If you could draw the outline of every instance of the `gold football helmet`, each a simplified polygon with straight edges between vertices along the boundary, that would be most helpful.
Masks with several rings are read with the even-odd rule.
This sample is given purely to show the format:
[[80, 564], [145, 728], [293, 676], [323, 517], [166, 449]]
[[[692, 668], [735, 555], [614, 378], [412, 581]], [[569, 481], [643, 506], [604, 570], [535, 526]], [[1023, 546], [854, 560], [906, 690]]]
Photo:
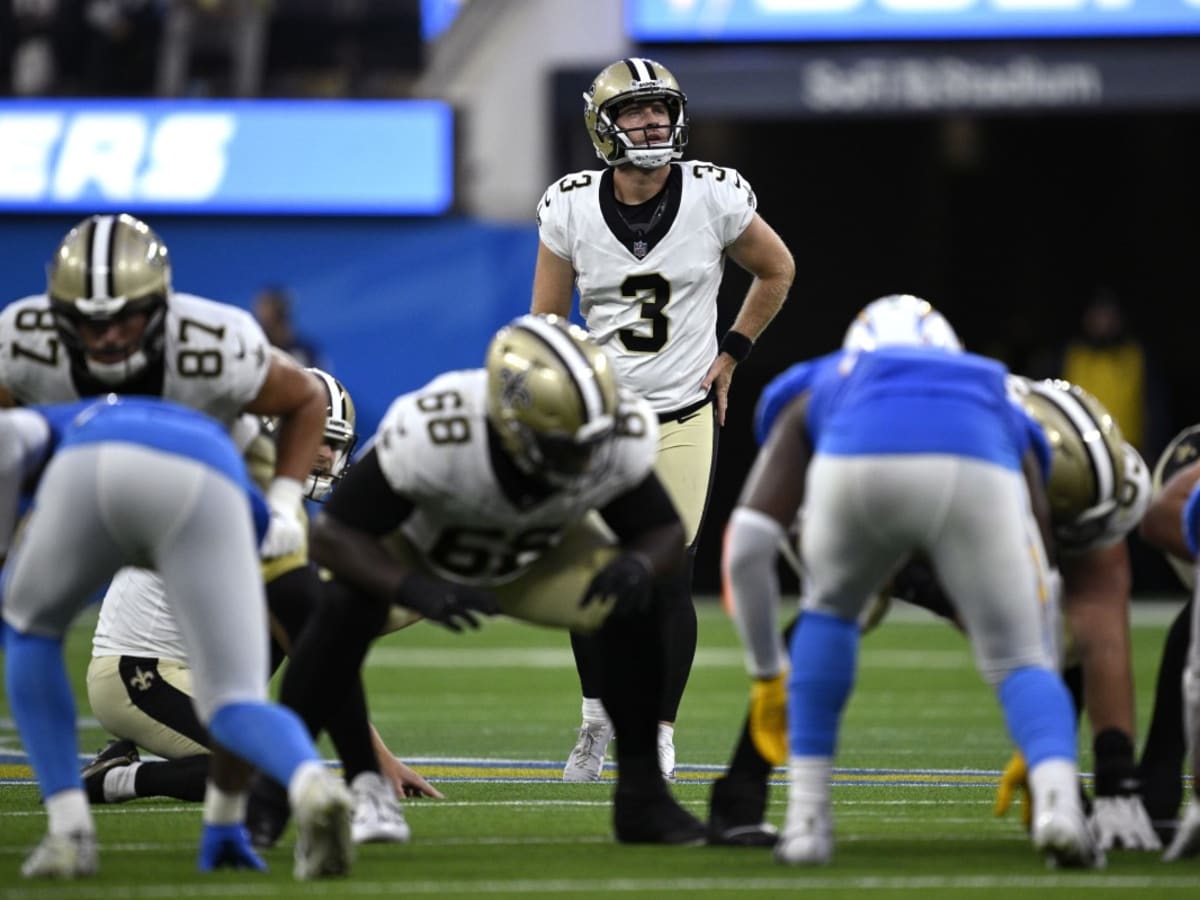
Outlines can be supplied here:
[[1056, 534], [1066, 547], [1087, 542], [1089, 531], [1101, 529], [1106, 516], [1117, 508], [1123, 493], [1125, 470], [1124, 440], [1117, 423], [1100, 402], [1082, 388], [1062, 380], [1035, 381], [1015, 377], [1012, 387], [1023, 407], [1042, 427], [1053, 453], [1047, 487]]
[[[167, 300], [171, 291], [171, 265], [166, 245], [145, 223], [129, 215], [93, 215], [72, 228], [58, 246], [48, 268], [48, 294], [57, 329], [76, 366], [83, 368], [106, 385], [118, 386], [144, 369], [162, 351]], [[129, 346], [104, 348], [106, 356], [125, 351], [125, 358], [118, 362], [103, 362], [86, 355], [79, 331], [80, 323], [98, 324], [126, 318], [137, 313], [146, 313], [149, 319], [139, 341]]]
[[326, 421], [323, 440], [332, 449], [332, 458], [326, 471], [324, 466], [315, 467], [305, 481], [305, 496], [322, 503], [327, 498], [336, 483], [344, 476], [357, 441], [355, 408], [350, 394], [339, 380], [319, 368], [311, 367], [305, 370], [317, 377], [323, 384], [327, 394]]
[[[658, 168], [682, 157], [688, 138], [687, 100], [674, 76], [661, 64], [645, 58], [626, 58], [610, 64], [599, 73], [583, 96], [585, 103], [585, 124], [598, 156], [611, 167], [629, 163], [644, 169]], [[622, 107], [632, 102], [644, 102], [660, 99], [666, 105], [670, 120], [666, 127], [670, 135], [665, 143], [637, 143], [631, 137], [631, 132], [643, 131], [643, 127], [627, 130], [619, 129], [615, 124]]]
[[602, 467], [605, 447], [609, 446], [615, 430], [618, 395], [616, 376], [610, 360], [582, 329], [557, 316], [524, 315], [500, 330], [491, 342], [486, 355], [487, 385], [487, 417], [501, 439], [503, 448], [521, 470], [557, 486], [565, 486]]
[[[1157, 495], [1176, 473], [1200, 460], [1200, 425], [1190, 425], [1174, 436], [1163, 451], [1156, 463], [1153, 473], [1152, 486], [1153, 495]], [[1196, 580], [1195, 565], [1192, 561], [1180, 559], [1171, 554], [1163, 554], [1182, 583], [1190, 589], [1194, 589]]]

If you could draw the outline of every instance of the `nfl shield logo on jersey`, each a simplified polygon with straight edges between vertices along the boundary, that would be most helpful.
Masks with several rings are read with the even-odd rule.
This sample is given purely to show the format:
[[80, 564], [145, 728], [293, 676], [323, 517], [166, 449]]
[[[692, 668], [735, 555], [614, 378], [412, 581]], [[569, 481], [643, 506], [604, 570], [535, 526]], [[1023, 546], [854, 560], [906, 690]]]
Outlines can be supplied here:
[[648, 251], [648, 244], [644, 241], [638, 240], [633, 243], [632, 249], [635, 256], [639, 259], [641, 259], [645, 257]]

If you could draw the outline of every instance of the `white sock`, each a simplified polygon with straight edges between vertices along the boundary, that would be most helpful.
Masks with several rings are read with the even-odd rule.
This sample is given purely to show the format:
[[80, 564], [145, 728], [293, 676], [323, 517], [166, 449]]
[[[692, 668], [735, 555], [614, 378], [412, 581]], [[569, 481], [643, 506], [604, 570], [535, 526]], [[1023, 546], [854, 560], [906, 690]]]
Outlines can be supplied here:
[[48, 831], [53, 834], [69, 834], [75, 832], [96, 833], [85, 791], [80, 788], [72, 788], [55, 793], [44, 801], [48, 817]]
[[584, 722], [608, 722], [608, 716], [600, 699], [596, 698], [585, 698], [582, 699], [582, 718]]
[[226, 792], [209, 779], [206, 783], [203, 811], [203, 823], [217, 825], [241, 824], [245, 820], [248, 796], [246, 791]]
[[666, 740], [673, 743], [674, 729], [675, 731], [673, 724], [671, 724], [660, 722], [658, 725], [658, 736], [660, 741]]
[[1043, 761], [1029, 771], [1028, 778], [1034, 816], [1038, 815], [1040, 811], [1051, 806], [1062, 809], [1075, 809], [1081, 812], [1078, 783], [1078, 768], [1074, 761], [1063, 758], [1052, 758]]
[[119, 803], [133, 799], [137, 796], [135, 785], [136, 772], [142, 764], [141, 762], [114, 768], [105, 773], [103, 781], [103, 792], [105, 801], [109, 803]]
[[297, 805], [298, 801], [310, 779], [321, 776], [325, 769], [321, 762], [314, 760], [309, 760], [299, 765], [293, 773], [288, 785], [288, 791], [289, 801], [294, 810]]
[[787, 821], [802, 821], [811, 818], [814, 812], [824, 813], [829, 810], [831, 803], [832, 758], [815, 756], [808, 757], [792, 756], [788, 763], [788, 796]]

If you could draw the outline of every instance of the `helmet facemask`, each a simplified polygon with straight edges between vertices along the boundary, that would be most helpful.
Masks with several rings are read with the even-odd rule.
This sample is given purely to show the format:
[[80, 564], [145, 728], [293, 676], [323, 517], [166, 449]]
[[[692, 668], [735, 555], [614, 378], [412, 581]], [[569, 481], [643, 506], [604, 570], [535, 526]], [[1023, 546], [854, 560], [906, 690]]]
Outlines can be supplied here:
[[[167, 249], [155, 233], [141, 221], [125, 214], [118, 216], [92, 216], [71, 230], [59, 245], [48, 269], [48, 293], [58, 334], [77, 365], [102, 384], [116, 387], [130, 380], [162, 357], [171, 271]], [[102, 328], [113, 323], [123, 323], [138, 314], [145, 315], [145, 324], [138, 335], [125, 343], [96, 346], [83, 339], [82, 327]], [[118, 357], [104, 362], [99, 356]]]
[[329, 448], [330, 456], [321, 453], [305, 481], [304, 488], [305, 496], [317, 502], [325, 502], [337, 482], [343, 478], [349, 466], [358, 438], [356, 431], [356, 415], [353, 402], [347, 390], [336, 378], [317, 368], [310, 368], [305, 370], [322, 380], [327, 395], [326, 416], [323, 444]]
[[[583, 97], [585, 104], [585, 122], [598, 156], [611, 167], [628, 163], [647, 170], [657, 169], [676, 159], [682, 158], [689, 131], [686, 98], [675, 79], [666, 68], [651, 60], [634, 58], [617, 61], [601, 72]], [[667, 108], [667, 121], [624, 129], [618, 127], [616, 122], [622, 111], [631, 104], [645, 104], [660, 100]], [[649, 127], [667, 132], [666, 139], [648, 145], [646, 132]]]

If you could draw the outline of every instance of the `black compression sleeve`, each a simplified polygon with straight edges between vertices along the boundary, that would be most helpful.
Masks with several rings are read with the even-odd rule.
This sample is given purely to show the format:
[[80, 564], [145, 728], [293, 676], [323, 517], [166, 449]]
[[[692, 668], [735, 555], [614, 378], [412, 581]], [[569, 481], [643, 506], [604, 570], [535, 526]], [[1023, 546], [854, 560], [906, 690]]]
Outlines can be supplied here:
[[658, 478], [652, 471], [639, 485], [614, 499], [599, 511], [605, 521], [623, 545], [631, 542], [644, 533], [678, 520], [678, 513]]
[[415, 507], [409, 499], [395, 493], [387, 482], [381, 470], [375, 448], [372, 447], [365, 455], [355, 462], [335, 488], [324, 506], [324, 512], [344, 525], [372, 535], [383, 535], [393, 531], [408, 518]]

